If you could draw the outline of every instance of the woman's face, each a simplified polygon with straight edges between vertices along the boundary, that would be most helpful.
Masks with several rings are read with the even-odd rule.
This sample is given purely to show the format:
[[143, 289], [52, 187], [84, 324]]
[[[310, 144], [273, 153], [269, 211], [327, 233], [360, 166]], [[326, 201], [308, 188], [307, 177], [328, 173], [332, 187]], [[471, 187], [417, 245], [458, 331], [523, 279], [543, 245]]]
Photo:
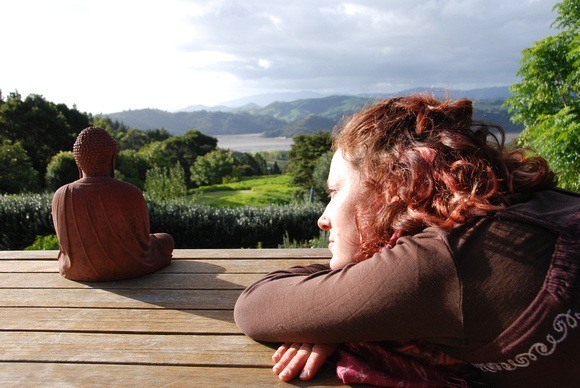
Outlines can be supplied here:
[[330, 195], [330, 201], [318, 222], [318, 226], [323, 230], [329, 232], [329, 248], [332, 254], [330, 265], [331, 269], [341, 268], [352, 261], [354, 255], [360, 247], [361, 239], [357, 226], [356, 217], [356, 206], [362, 199], [362, 192], [360, 174], [351, 164], [343, 158], [341, 150], [337, 150], [332, 159], [327, 183], [327, 187]]

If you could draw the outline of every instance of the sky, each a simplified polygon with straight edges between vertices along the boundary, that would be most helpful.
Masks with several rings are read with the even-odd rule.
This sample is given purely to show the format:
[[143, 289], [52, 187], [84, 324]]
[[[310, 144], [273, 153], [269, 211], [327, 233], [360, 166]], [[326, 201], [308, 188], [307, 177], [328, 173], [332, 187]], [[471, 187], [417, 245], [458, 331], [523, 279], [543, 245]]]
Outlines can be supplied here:
[[212, 106], [249, 96], [274, 93], [311, 92], [323, 95], [339, 94], [390, 93], [417, 87], [431, 87], [460, 90], [509, 85], [516, 82], [522, 51], [538, 40], [558, 32], [550, 26], [558, 14], [552, 10], [557, 0], [364, 0], [360, 1], [312, 0], [14, 0], [0, 2], [0, 88], [4, 97], [16, 91], [22, 95], [39, 94], [51, 102], [64, 104], [92, 114], [109, 113], [132, 109], [152, 108], [173, 111], [197, 104]]

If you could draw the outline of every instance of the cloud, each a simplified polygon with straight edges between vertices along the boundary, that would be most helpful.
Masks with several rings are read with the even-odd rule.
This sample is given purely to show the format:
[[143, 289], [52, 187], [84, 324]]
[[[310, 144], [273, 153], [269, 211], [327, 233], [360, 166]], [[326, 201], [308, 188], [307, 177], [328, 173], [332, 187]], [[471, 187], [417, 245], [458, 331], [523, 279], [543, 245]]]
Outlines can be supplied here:
[[0, 22], [7, 37], [3, 42], [3, 60], [0, 64], [0, 87], [6, 94], [14, 89], [42, 94], [58, 102], [76, 103], [93, 112], [149, 107], [171, 110], [198, 103], [212, 104], [253, 94], [306, 90], [324, 93], [390, 92], [418, 86], [436, 86], [464, 88], [506, 85], [515, 82], [522, 50], [537, 40], [556, 32], [548, 28], [557, 15], [551, 11], [557, 0], [404, 0], [374, 1], [297, 0], [286, 2], [254, 0], [51, 0], [19, 0], [4, 8], [0, 15]]
[[[216, 68], [257, 86], [261, 81], [268, 80], [268, 85], [283, 89], [372, 90], [389, 84], [393, 87], [429, 85], [484, 86], [504, 85], [514, 82], [522, 50], [548, 33], [548, 27], [555, 16], [548, 12], [556, 2], [540, 1], [507, 2], [503, 1], [460, 0], [432, 1], [390, 1], [386, 2], [364, 1], [350, 2], [318, 1], [281, 3], [255, 1], [233, 2], [218, 2], [204, 13], [189, 20], [203, 32], [204, 40], [193, 40], [188, 43], [188, 50], [203, 50], [206, 46], [216, 47], [239, 59], [216, 64]], [[269, 58], [267, 67], [263, 58]]]

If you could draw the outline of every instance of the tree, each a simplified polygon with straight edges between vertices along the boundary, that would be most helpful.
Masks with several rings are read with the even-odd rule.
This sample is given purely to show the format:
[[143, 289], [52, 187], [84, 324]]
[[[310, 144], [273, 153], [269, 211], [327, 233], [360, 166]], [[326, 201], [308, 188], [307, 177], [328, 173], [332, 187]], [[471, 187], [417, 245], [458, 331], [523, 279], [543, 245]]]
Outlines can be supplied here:
[[75, 140], [77, 132], [89, 125], [90, 117], [74, 109], [69, 109], [63, 104], [57, 105], [44, 99], [41, 95], [31, 94], [23, 100], [18, 93], [11, 93], [6, 101], [0, 105], [0, 140], [7, 139], [14, 142], [18, 141], [26, 151], [34, 168], [43, 179], [48, 164], [53, 156], [60, 151], [71, 150]]
[[517, 73], [521, 78], [521, 82], [510, 86], [512, 96], [505, 101], [514, 122], [524, 124], [525, 128], [518, 139], [518, 145], [532, 149], [545, 158], [558, 176], [559, 186], [580, 192], [580, 104], [578, 100], [580, 89], [580, 2], [576, 0], [564, 0], [553, 7], [559, 14], [553, 24], [560, 32], [536, 42], [522, 52], [521, 67]]
[[128, 149], [130, 150], [123, 150], [119, 152], [116, 163], [116, 170], [115, 175], [117, 178], [130, 183], [136, 186], [142, 190], [144, 189], [147, 171], [152, 167], [148, 162], [143, 154], [139, 153], [134, 150]]
[[305, 190], [309, 190], [313, 185], [313, 181], [312, 176], [317, 159], [322, 155], [326, 153], [330, 150], [332, 140], [329, 132], [318, 132], [308, 135], [298, 135], [294, 137], [294, 142], [289, 153], [289, 161], [287, 167], [287, 173], [292, 176], [292, 182]]
[[278, 175], [282, 173], [282, 172], [277, 162], [278, 161], [274, 161], [274, 163], [271, 170], [271, 174], [276, 175]]
[[138, 151], [138, 155], [142, 158], [147, 162], [149, 166], [155, 166], [163, 168], [168, 168], [172, 166], [171, 157], [167, 149], [165, 142], [158, 141], [154, 141], [145, 145]]
[[163, 129], [149, 129], [144, 131], [144, 132], [150, 140], [147, 142], [158, 141], [163, 141], [171, 137], [169, 133], [166, 129], [162, 128]]
[[33, 167], [30, 159], [20, 142], [15, 142], [5, 139], [0, 144], [0, 192], [13, 194], [28, 191], [36, 191], [38, 184], [38, 174]]
[[183, 168], [177, 162], [175, 165], [169, 168], [154, 167], [146, 172], [145, 195], [150, 198], [156, 200], [163, 200], [180, 198], [185, 196], [187, 192]]
[[54, 155], [47, 167], [46, 182], [47, 189], [54, 191], [66, 184], [73, 182], [79, 178], [79, 171], [75, 161], [73, 152], [69, 151], [62, 151]]
[[265, 159], [258, 153], [254, 155], [248, 153], [244, 153], [238, 158], [238, 162], [241, 172], [242, 170], [242, 175], [249, 176], [263, 175], [267, 174], [267, 165]]
[[231, 150], [217, 149], [199, 157], [191, 167], [191, 181], [199, 186], [216, 184], [228, 181], [236, 180], [238, 175], [236, 167], [237, 166], [237, 162]]
[[331, 160], [333, 156], [333, 152], [329, 151], [319, 157], [316, 161], [312, 176], [313, 180], [313, 186], [315, 200], [326, 203], [328, 202], [327, 187], [326, 183], [327, 181], [330, 168]]
[[163, 142], [172, 164], [179, 162], [182, 167], [186, 172], [186, 183], [192, 182], [189, 175], [190, 168], [199, 156], [203, 156], [209, 152], [215, 150], [217, 146], [217, 139], [213, 137], [205, 135], [199, 131], [195, 130], [190, 130], [180, 136], [174, 136], [169, 138]]
[[126, 132], [118, 134], [116, 138], [118, 145], [120, 150], [138, 150], [151, 141], [149, 137], [144, 133], [146, 132], [133, 128], [129, 128]]

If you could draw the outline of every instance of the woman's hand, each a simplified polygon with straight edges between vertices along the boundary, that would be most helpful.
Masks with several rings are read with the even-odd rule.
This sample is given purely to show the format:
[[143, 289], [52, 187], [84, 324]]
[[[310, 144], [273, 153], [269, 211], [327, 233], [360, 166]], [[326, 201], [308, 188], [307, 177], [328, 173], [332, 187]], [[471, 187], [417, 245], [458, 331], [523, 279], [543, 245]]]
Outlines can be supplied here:
[[298, 375], [300, 379], [306, 381], [312, 379], [329, 356], [335, 351], [338, 346], [337, 344], [315, 344], [285, 343], [279, 347], [272, 357], [276, 363], [272, 370], [284, 381], [290, 381]]

